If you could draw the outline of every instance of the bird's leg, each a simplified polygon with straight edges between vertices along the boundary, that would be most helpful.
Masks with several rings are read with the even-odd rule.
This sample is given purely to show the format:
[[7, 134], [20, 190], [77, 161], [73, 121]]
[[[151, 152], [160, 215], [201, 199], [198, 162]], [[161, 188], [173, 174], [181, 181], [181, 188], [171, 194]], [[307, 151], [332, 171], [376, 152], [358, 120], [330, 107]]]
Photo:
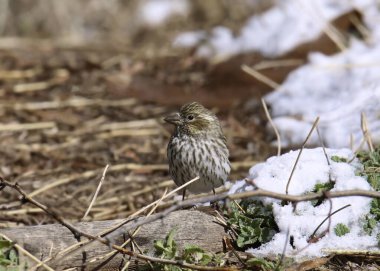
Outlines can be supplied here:
[[[183, 188], [182, 193], [182, 201], [186, 200], [185, 199], [186, 193], [186, 188], [187, 187]], [[189, 206], [182, 208], [186, 210], [187, 209], [192, 209], [196, 206]]]
[[[210, 202], [210, 206], [214, 209], [218, 211], [220, 209], [219, 205], [217, 201], [212, 201], [214, 202]], [[215, 189], [214, 187], [212, 188], [213, 194], [214, 195], [216, 194]]]
[[182, 201], [186, 200], [185, 199], [186, 192], [186, 188], [187, 187], [183, 188], [182, 197]]

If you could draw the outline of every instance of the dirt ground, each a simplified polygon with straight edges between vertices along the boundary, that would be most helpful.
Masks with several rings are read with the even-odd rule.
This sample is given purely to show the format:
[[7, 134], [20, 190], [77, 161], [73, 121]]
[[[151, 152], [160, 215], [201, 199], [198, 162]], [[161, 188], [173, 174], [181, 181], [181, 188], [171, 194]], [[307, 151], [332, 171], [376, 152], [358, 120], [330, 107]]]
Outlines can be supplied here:
[[[161, 120], [167, 114], [177, 109], [186, 102], [198, 101], [215, 111], [221, 121], [228, 143], [232, 165], [231, 181], [246, 177], [250, 167], [276, 153], [276, 148], [271, 143], [275, 138], [267, 131], [267, 119], [261, 105], [260, 98], [271, 90], [269, 86], [246, 74], [240, 68], [242, 64], [253, 65], [272, 60], [255, 53], [237, 56], [223, 62], [215, 63], [195, 58], [193, 50], [173, 50], [168, 42], [179, 30], [172, 25], [182, 26], [187, 23], [180, 20], [169, 23], [163, 31], [142, 30], [133, 32], [131, 39], [123, 43], [117, 33], [110, 36], [114, 42], [99, 41], [95, 43], [66, 43], [56, 39], [49, 28], [33, 29], [45, 37], [42, 41], [33, 36], [0, 39], [0, 175], [10, 181], [18, 183], [32, 196], [70, 221], [80, 221], [86, 210], [106, 165], [110, 166], [96, 202], [86, 220], [105, 220], [125, 217], [162, 196], [164, 189], [176, 187], [167, 173], [166, 146], [173, 129]], [[1, 191], [0, 204], [0, 228], [51, 223], [55, 222], [39, 209], [20, 203], [18, 195], [9, 189]], [[337, 47], [324, 35], [317, 41], [301, 46], [279, 59], [299, 59], [299, 65], [266, 69], [261, 72], [280, 84], [289, 72], [306, 61], [307, 53], [316, 49], [325, 53], [337, 52]], [[191, 26], [196, 29], [201, 25], [214, 26], [225, 18], [236, 18], [229, 21], [231, 28], [237, 28], [249, 15], [248, 10], [215, 9], [215, 15], [203, 12], [211, 8], [198, 3], [191, 18], [202, 18], [203, 21], [192, 20]], [[335, 22], [338, 28], [348, 30], [350, 26], [348, 18], [344, 17]], [[18, 33], [23, 32], [15, 24], [7, 23], [5, 32]], [[14, 12], [22, 14], [20, 7], [14, 7]], [[337, 259], [330, 267], [341, 265]], [[261, 12], [268, 6], [260, 6]]]
[[[50, 48], [46, 51], [30, 49], [20, 50], [4, 50], [0, 52], [2, 88], [0, 94], [1, 111], [0, 140], [0, 154], [1, 174], [8, 180], [16, 181], [43, 203], [54, 208], [66, 218], [76, 220], [84, 214], [105, 166], [110, 165], [107, 176], [96, 203], [90, 214], [91, 218], [98, 220], [124, 217], [161, 196], [164, 188], [172, 188], [173, 184], [168, 175], [166, 156], [166, 147], [172, 128], [162, 122], [162, 117], [178, 108], [183, 102], [176, 98], [192, 88], [191, 82], [186, 84], [188, 90], [177, 87], [177, 94], [169, 96], [157, 93], [165, 103], [149, 101], [128, 94], [128, 86], [134, 85], [134, 92], [141, 91], [133, 81], [143, 81], [141, 69], [146, 73], [156, 73], [149, 77], [160, 83], [171, 77], [177, 79], [181, 73], [166, 75], [164, 70], [155, 71], [143, 60], [135, 60], [126, 54]], [[251, 104], [238, 103], [228, 106], [211, 106], [221, 118], [231, 153], [231, 160], [234, 165], [231, 180], [247, 176], [248, 168], [271, 153], [271, 148], [265, 138], [265, 121], [260, 114], [260, 109], [252, 99]], [[53, 222], [38, 210], [17, 204], [17, 195], [5, 190], [0, 200], [2, 210], [1, 219], [3, 227], [22, 223], [28, 225]], [[149, 86], [149, 92], [158, 91]]]
[[[268, 132], [266, 117], [260, 101], [261, 96], [273, 90], [270, 86], [243, 72], [240, 65], [265, 64], [274, 60], [298, 60], [297, 65], [283, 66], [270, 66], [260, 72], [280, 84], [289, 72], [305, 62], [309, 51], [317, 50], [326, 53], [336, 52], [337, 48], [325, 34], [318, 40], [301, 45], [279, 59], [267, 59], [257, 53], [241, 55], [219, 62], [196, 58], [193, 50], [173, 49], [168, 42], [168, 36], [173, 37], [178, 31], [173, 25], [181, 25], [181, 19], [165, 26], [161, 35], [150, 29], [141, 28], [129, 45], [121, 45], [115, 40], [88, 43], [68, 41], [52, 38], [43, 40], [29, 37], [3, 38], [0, 43], [0, 174], [9, 180], [16, 181], [37, 199], [57, 210], [66, 218], [76, 220], [82, 216], [86, 209], [104, 168], [109, 163], [110, 168], [96, 204], [90, 214], [91, 219], [111, 219], [125, 216], [160, 196], [164, 188], [174, 187], [167, 173], [166, 147], [172, 128], [162, 122], [162, 118], [168, 113], [178, 109], [182, 104], [192, 101], [198, 101], [216, 112], [222, 123], [228, 142], [233, 169], [230, 179], [237, 180], [246, 177], [250, 167], [274, 154], [276, 150], [271, 144], [275, 137]], [[15, 194], [5, 190], [0, 199], [0, 226], [26, 225], [53, 222], [38, 210], [20, 205]], [[333, 23], [343, 32], [350, 28], [349, 16], [344, 16]], [[213, 21], [206, 16], [204, 20], [213, 25]], [[229, 19], [231, 27], [239, 22]], [[213, 19], [221, 20], [223, 13]], [[193, 27], [197, 27], [197, 21], [193, 19]], [[195, 13], [192, 18], [198, 18], [199, 14]], [[228, 15], [233, 17], [234, 12], [230, 11]], [[198, 9], [208, 9], [200, 5]]]

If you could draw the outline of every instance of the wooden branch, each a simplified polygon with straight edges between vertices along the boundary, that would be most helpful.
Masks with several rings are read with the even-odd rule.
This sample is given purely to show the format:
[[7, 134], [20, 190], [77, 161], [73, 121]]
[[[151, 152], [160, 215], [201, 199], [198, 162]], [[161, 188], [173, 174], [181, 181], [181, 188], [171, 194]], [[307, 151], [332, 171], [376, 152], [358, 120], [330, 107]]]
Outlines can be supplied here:
[[[47, 262], [49, 266], [56, 270], [61, 270], [65, 268], [80, 267], [85, 266], [84, 270], [93, 270], [98, 267], [99, 269], [116, 270], [125, 263], [121, 254], [117, 254], [113, 259], [106, 258], [93, 262], [94, 257], [95, 259], [113, 250], [108, 246], [95, 242], [65, 257], [60, 257], [59, 252], [78, 242], [69, 230], [60, 224], [52, 224], [50, 225], [44, 225], [3, 229], [0, 231], [11, 240], [24, 248], [36, 257], [42, 261], [50, 256], [55, 256], [52, 261]], [[199, 211], [181, 210], [170, 214], [161, 220], [157, 220], [142, 226], [138, 234], [133, 239], [143, 251], [148, 250], [147, 255], [152, 255], [154, 240], [164, 239], [171, 229], [176, 228], [175, 240], [180, 250], [186, 244], [195, 244], [206, 250], [214, 252], [222, 251], [222, 239], [224, 235], [224, 228], [213, 221], [213, 217]], [[87, 222], [74, 224], [75, 227], [92, 235], [96, 236], [101, 232], [121, 222], [121, 220]], [[128, 223], [122, 227], [121, 234], [112, 237], [111, 243], [120, 244], [128, 237], [128, 233], [135, 229], [130, 226], [134, 223]], [[128, 255], [124, 255], [128, 260]]]

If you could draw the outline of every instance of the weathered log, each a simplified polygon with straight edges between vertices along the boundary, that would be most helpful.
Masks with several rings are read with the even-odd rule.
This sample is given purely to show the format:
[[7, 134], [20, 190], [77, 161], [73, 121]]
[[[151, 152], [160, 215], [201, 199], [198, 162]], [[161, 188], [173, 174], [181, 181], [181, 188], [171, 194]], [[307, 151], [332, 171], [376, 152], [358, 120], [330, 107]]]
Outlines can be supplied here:
[[[66, 228], [59, 224], [46, 225], [21, 227], [4, 229], [0, 230], [0, 232], [24, 248], [39, 259], [43, 260], [51, 256], [57, 256], [47, 263], [51, 267], [56, 270], [62, 270], [68, 268], [78, 268], [78, 270], [119, 270], [124, 264], [128, 258], [118, 254], [112, 258], [106, 258], [92, 263], [91, 260], [107, 253], [112, 250], [107, 246], [95, 241], [81, 249], [65, 257], [56, 254], [77, 242], [72, 233]], [[194, 210], [181, 210], [170, 214], [164, 218], [144, 225], [134, 239], [142, 251], [148, 255], [152, 255], [154, 250], [153, 245], [154, 240], [164, 239], [171, 229], [176, 229], [175, 240], [179, 250], [186, 244], [193, 244], [212, 252], [217, 252], [222, 250], [222, 238], [225, 233], [223, 227], [214, 222], [214, 218], [207, 214]], [[122, 220], [112, 220], [108, 221], [85, 222], [74, 224], [77, 228], [90, 234], [95, 235], [119, 223]], [[128, 236], [127, 232], [133, 231], [130, 224], [125, 224], [117, 237], [112, 237], [112, 243], [121, 244]], [[130, 268], [137, 267], [133, 263]]]

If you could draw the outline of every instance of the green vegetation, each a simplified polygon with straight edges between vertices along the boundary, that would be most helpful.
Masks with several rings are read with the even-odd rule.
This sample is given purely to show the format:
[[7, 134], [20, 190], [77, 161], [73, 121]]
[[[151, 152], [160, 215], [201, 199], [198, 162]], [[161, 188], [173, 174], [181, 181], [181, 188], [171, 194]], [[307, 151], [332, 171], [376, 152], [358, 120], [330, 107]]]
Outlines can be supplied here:
[[[330, 181], [331, 182], [323, 183], [319, 183], [315, 185], [312, 191], [314, 193], [318, 193], [328, 191], [330, 190], [334, 187], [335, 183]], [[319, 200], [315, 200], [311, 201], [311, 204], [315, 207], [320, 205], [325, 200], [323, 199], [317, 199]]]
[[380, 191], [380, 147], [378, 147], [372, 152], [365, 152], [363, 151], [358, 153], [357, 156], [361, 163], [363, 164], [364, 168], [359, 174], [362, 176], [366, 176], [367, 180], [370, 184], [376, 191]]
[[[275, 222], [271, 206], [265, 206], [261, 201], [246, 200], [242, 200], [239, 205], [235, 202], [231, 204], [225, 214], [227, 218], [227, 225], [233, 229], [237, 234], [235, 241], [235, 245], [239, 250], [243, 250], [249, 247], [256, 247], [271, 240], [274, 234], [278, 232], [279, 230]], [[185, 245], [183, 250], [179, 251], [176, 243], [174, 239], [175, 231], [173, 228], [169, 233], [164, 240], [158, 240], [154, 242], [154, 255], [159, 258], [185, 262], [191, 264], [219, 267], [224, 266], [226, 262], [224, 253], [216, 254], [206, 251], [199, 247], [194, 245]], [[260, 270], [280, 270], [276, 263], [271, 261], [259, 258], [251, 258], [244, 263], [248, 271], [254, 268]], [[188, 271], [189, 269], [179, 267], [175, 265], [156, 263], [152, 263], [154, 270], [177, 271]], [[147, 265], [147, 270], [150, 268]]]
[[347, 163], [348, 161], [346, 158], [337, 156], [333, 156], [332, 155], [331, 160], [335, 162], [340, 162]]
[[[358, 153], [357, 156], [363, 166], [363, 170], [357, 173], [361, 176], [365, 176], [368, 182], [375, 191], [380, 191], [380, 147], [378, 147], [372, 152], [365, 152], [363, 151]], [[380, 227], [380, 199], [372, 199], [369, 213], [365, 217], [363, 223], [363, 229], [367, 234], [371, 235], [375, 229]], [[380, 245], [380, 235], [377, 235], [377, 239]]]
[[[358, 152], [356, 156], [364, 167], [357, 174], [366, 178], [368, 182], [375, 191], [380, 191], [380, 146], [373, 151], [374, 152], [362, 151]], [[372, 235], [375, 229], [380, 227], [380, 199], [372, 199], [369, 213], [363, 218], [363, 229], [367, 234]], [[322, 184], [317, 184], [312, 192], [319, 192], [331, 190], [334, 186], [333, 182]], [[346, 225], [342, 224], [338, 224], [334, 230], [337, 236], [342, 236], [349, 232], [350, 230]], [[345, 157], [333, 156], [331, 158], [332, 161], [342, 163], [348, 163], [348, 161]], [[321, 201], [312, 201], [313, 206], [316, 206], [322, 203]], [[380, 235], [376, 237], [380, 245]]]
[[0, 270], [14, 271], [23, 270], [19, 263], [19, 259], [18, 254], [16, 250], [13, 246], [13, 243], [7, 240], [3, 239], [0, 238]]
[[346, 225], [342, 223], [338, 223], [334, 229], [335, 234], [340, 237], [345, 235], [346, 234], [350, 232], [350, 230]]
[[244, 249], [250, 247], [257, 247], [271, 240], [272, 238], [279, 230], [273, 216], [272, 206], [266, 205], [259, 201], [246, 200], [242, 200], [239, 205], [233, 203], [230, 210], [227, 214], [228, 219], [227, 222], [230, 227], [236, 231], [238, 235], [236, 241], [236, 245], [240, 248]]
[[[179, 253], [176, 242], [174, 240], [175, 231], [173, 228], [169, 233], [164, 240], [158, 240], [154, 242], [154, 246], [155, 250], [154, 255], [159, 258], [173, 260], [190, 264], [205, 266], [221, 267], [226, 265], [225, 253], [215, 254], [211, 252], [208, 252], [197, 246], [193, 245], [186, 245], [181, 253]], [[277, 261], [273, 262], [262, 258], [250, 258], [245, 261], [243, 271], [254, 270], [272, 271], [275, 270], [279, 271], [283, 270]], [[175, 265], [156, 263], [152, 263], [152, 266], [146, 265], [142, 270], [152, 270], [175, 271], [190, 271], [190, 269], [180, 267]]]
[[[174, 239], [175, 231], [173, 228], [169, 233], [164, 240], [158, 240], [154, 242], [155, 256], [164, 259], [174, 260], [178, 261], [182, 261], [190, 264], [194, 264], [203, 266], [210, 265], [219, 267], [224, 265], [223, 254], [215, 254], [208, 252], [197, 246], [193, 245], [185, 245], [183, 251], [178, 251], [177, 245]], [[187, 271], [191, 269], [184, 268], [174, 265], [157, 263], [153, 263], [153, 270], [178, 271]], [[147, 267], [148, 271], [150, 269]]]

